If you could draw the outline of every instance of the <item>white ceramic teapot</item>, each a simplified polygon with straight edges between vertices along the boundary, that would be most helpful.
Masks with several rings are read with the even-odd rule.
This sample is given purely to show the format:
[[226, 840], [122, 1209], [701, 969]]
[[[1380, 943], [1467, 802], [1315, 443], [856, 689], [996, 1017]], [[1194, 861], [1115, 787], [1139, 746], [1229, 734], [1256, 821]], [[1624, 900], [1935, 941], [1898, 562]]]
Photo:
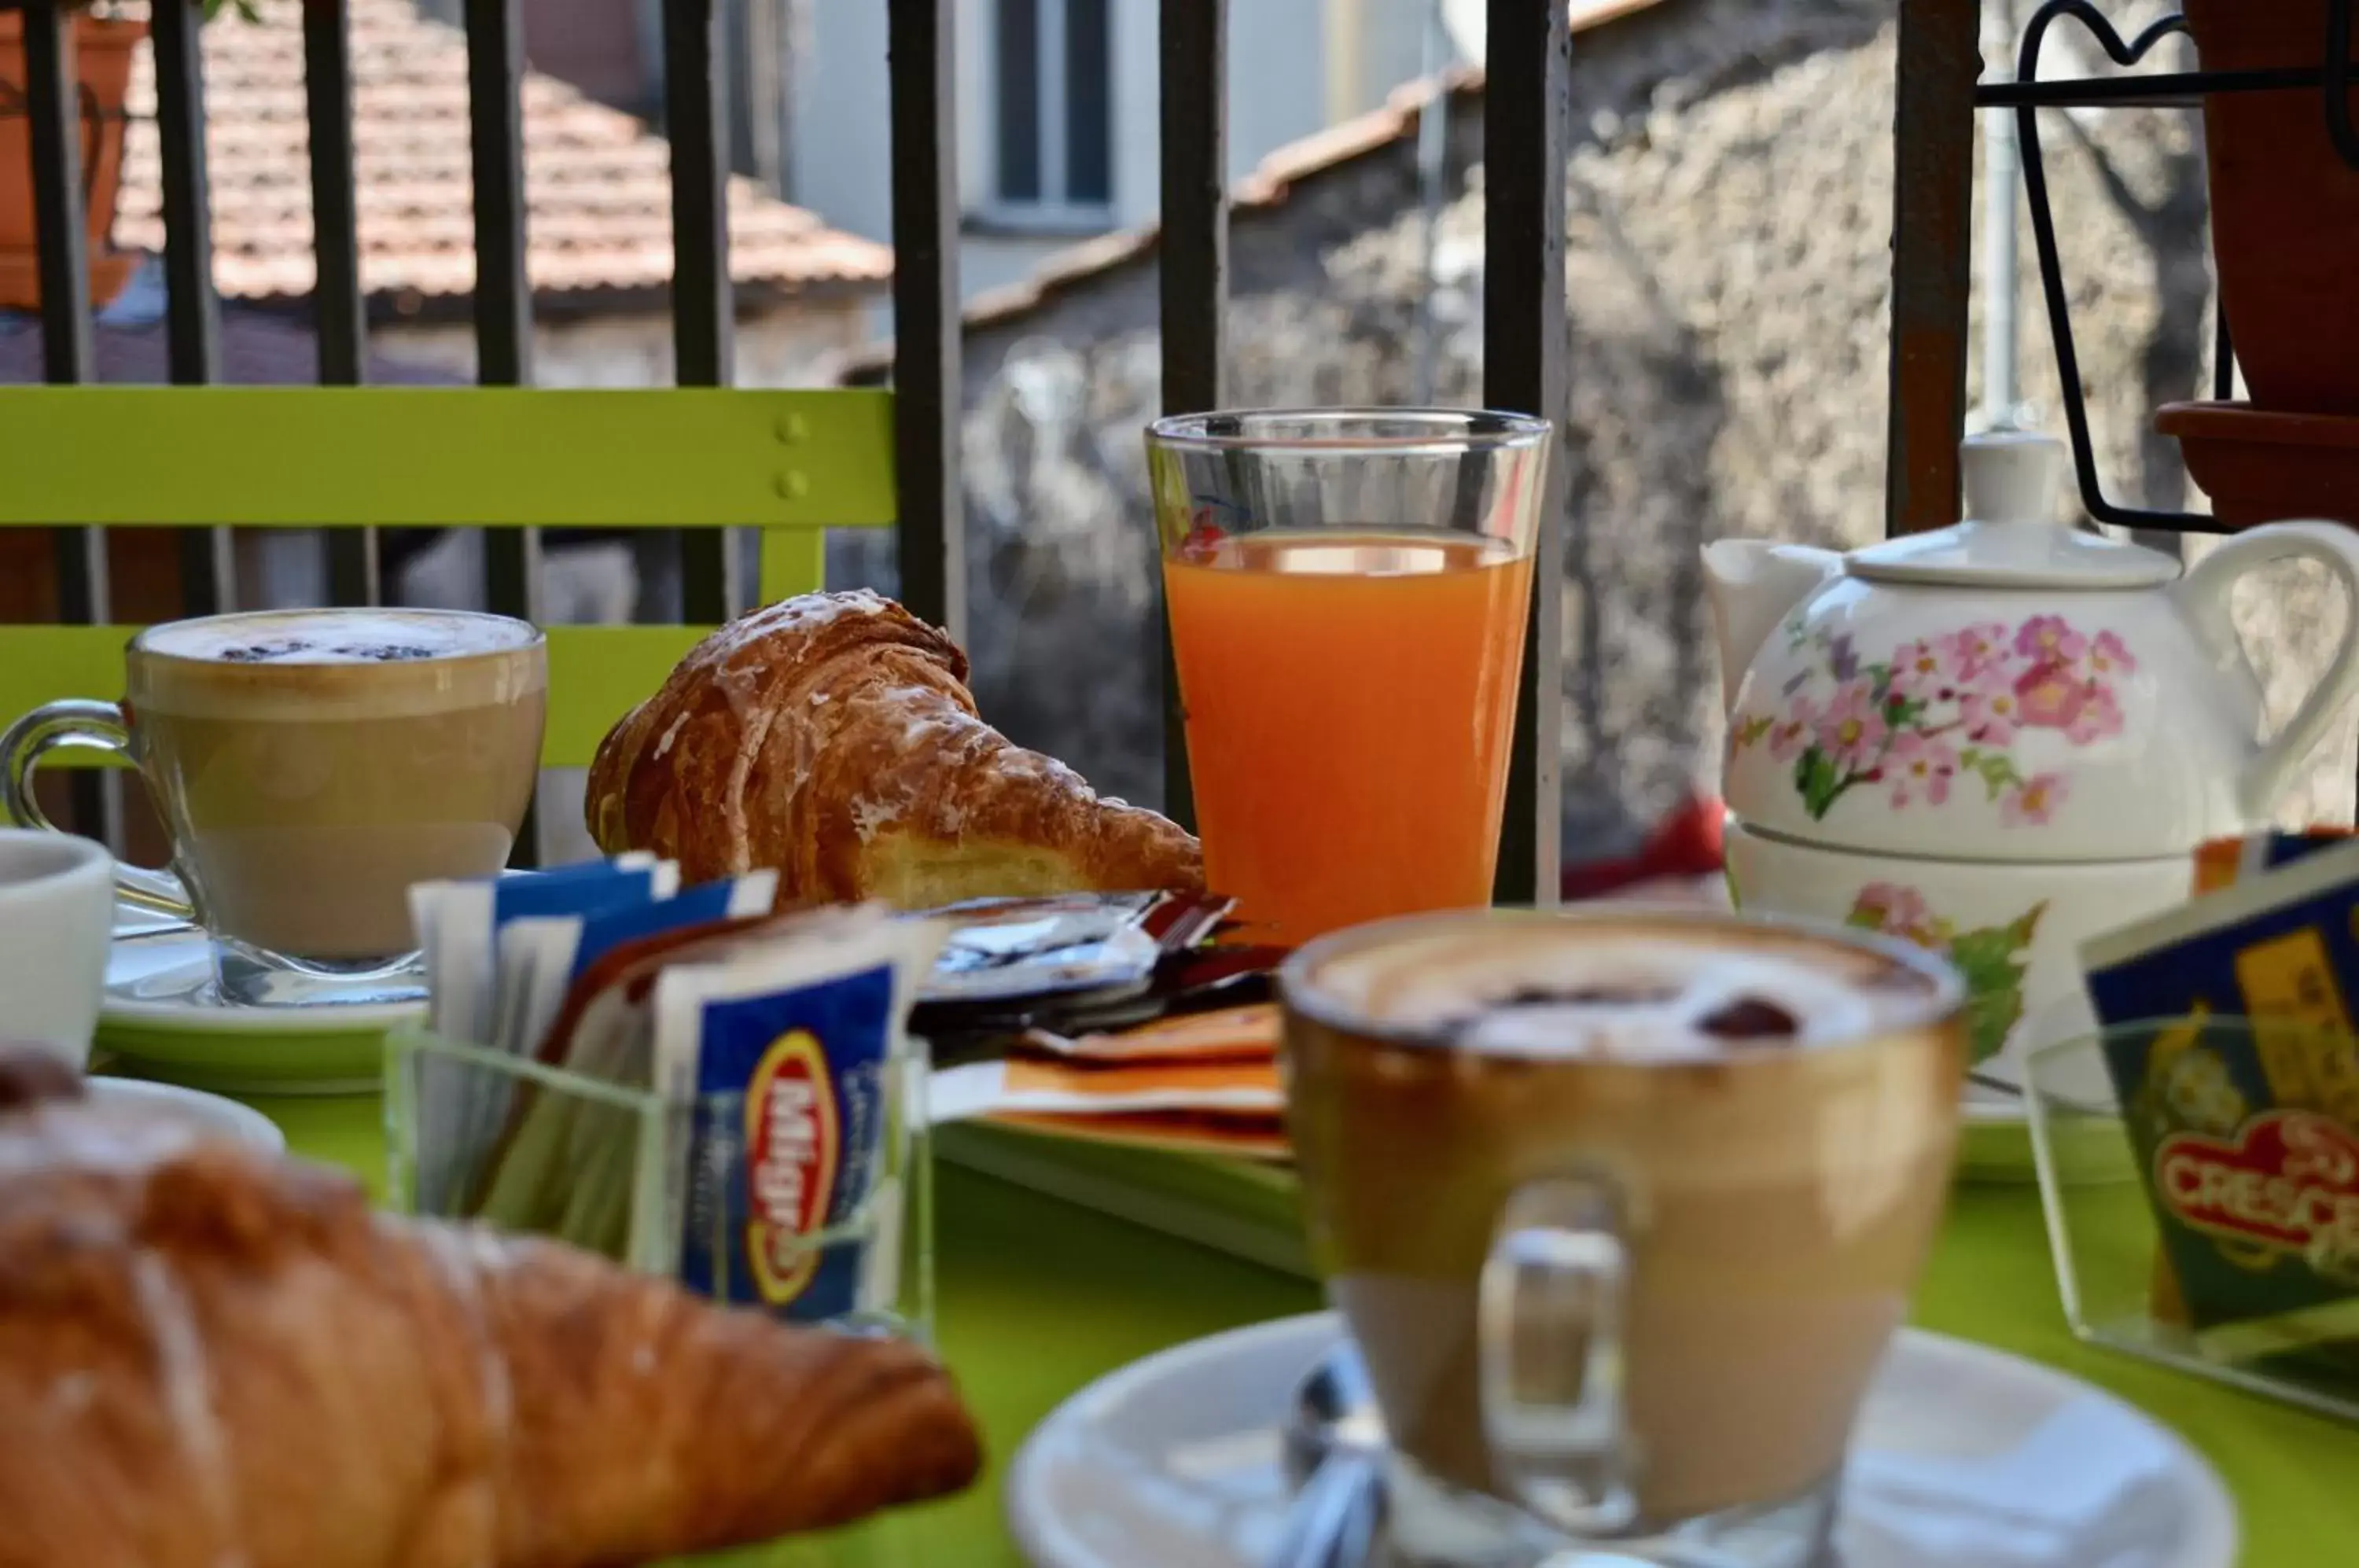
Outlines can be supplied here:
[[2190, 572], [2162, 552], [2066, 528], [2054, 515], [2065, 452], [2052, 438], [2007, 431], [1969, 440], [1964, 448], [1965, 522], [1847, 554], [1746, 539], [1706, 545], [1703, 562], [1723, 664], [1729, 733], [1724, 774], [1731, 880], [1739, 903], [1883, 929], [1949, 953], [1970, 982], [1977, 1060], [2045, 1042], [2085, 1021], [2075, 948], [2082, 938], [2187, 898], [2195, 845], [2264, 824], [2297, 771], [2359, 690], [2359, 615], [2354, 615], [2327, 671], [2289, 724], [2263, 743], [2260, 691], [2230, 620], [2230, 591], [2246, 572], [2291, 556], [2321, 561], [2359, 605], [2359, 534], [2334, 523], [2277, 523], [2227, 539]]

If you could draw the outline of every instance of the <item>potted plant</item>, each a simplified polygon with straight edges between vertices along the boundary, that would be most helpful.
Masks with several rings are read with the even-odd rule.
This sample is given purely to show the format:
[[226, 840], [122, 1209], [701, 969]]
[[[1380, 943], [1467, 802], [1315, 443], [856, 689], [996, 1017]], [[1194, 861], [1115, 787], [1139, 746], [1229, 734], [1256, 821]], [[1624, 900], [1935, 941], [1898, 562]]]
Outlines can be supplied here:
[[[81, 107], [81, 158], [92, 305], [109, 303], [128, 281], [138, 258], [113, 251], [109, 240], [119, 191], [127, 117], [125, 105], [137, 45], [147, 35], [145, 22], [54, 0], [74, 10], [74, 40]], [[20, 6], [0, 10], [0, 308], [32, 309], [39, 304], [37, 234]], [[203, 0], [207, 19], [228, 8], [253, 19], [252, 0]]]
[[[2203, 105], [2213, 235], [2223, 308], [2256, 408], [2290, 413], [2359, 415], [2359, 288], [2354, 288], [2354, 256], [2359, 256], [2359, 172], [2343, 159], [2329, 134], [2321, 93], [2313, 89], [2210, 94]], [[2323, 67], [2328, 26], [2328, 0], [2185, 0], [2183, 10], [2205, 70], [2233, 71]]]

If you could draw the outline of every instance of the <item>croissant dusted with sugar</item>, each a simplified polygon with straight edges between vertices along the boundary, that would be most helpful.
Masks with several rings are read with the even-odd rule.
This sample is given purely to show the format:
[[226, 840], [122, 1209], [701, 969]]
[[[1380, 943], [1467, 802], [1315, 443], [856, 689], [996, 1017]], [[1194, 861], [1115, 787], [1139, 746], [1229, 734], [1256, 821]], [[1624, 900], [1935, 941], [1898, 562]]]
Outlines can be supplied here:
[[698, 1301], [668, 1284], [559, 1246], [370, 1214], [358, 1186], [337, 1174], [198, 1138], [182, 1124], [102, 1112], [19, 1058], [0, 1059], [0, 1568], [601, 1568], [766, 1540], [963, 1486], [979, 1469], [978, 1438], [945, 1374], [914, 1347], [805, 1330]]
[[861, 591], [806, 595], [760, 609], [718, 630], [687, 656], [658, 692], [625, 717], [602, 744], [589, 778], [589, 830], [603, 851], [650, 850], [677, 860], [691, 882], [768, 866], [779, 871], [782, 901], [876, 899], [916, 909], [977, 897], [1201, 887], [1201, 858], [1196, 840], [1162, 816], [1097, 797], [1071, 768], [1016, 746], [982, 721], [965, 684], [967, 660], [954, 643], [892, 601]]

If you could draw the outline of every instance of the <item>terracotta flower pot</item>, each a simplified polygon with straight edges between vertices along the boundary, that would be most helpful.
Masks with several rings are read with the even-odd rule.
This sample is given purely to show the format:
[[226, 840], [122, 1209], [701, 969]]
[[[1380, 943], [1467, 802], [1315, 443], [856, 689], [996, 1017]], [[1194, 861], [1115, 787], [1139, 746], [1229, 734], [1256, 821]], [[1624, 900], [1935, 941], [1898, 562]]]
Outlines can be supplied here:
[[[2343, 162], [2327, 132], [2320, 93], [2311, 90], [2211, 95], [2204, 108], [2214, 243], [2223, 307], [2253, 400], [2263, 408], [2315, 413], [2359, 413], [2359, 290], [2352, 287], [2353, 256], [2359, 254], [2359, 172]], [[2328, 0], [2185, 0], [2184, 12], [2205, 69], [2223, 71], [2322, 65]]]
[[2268, 410], [2240, 402], [2183, 402], [2166, 405], [2156, 413], [2156, 429], [2179, 441], [2188, 471], [2211, 499], [2213, 515], [2223, 523], [2240, 528], [2287, 519], [2326, 519], [2359, 526], [2359, 419]]
[[[136, 46], [147, 31], [143, 22], [82, 16], [75, 17], [75, 42], [83, 98], [80, 153], [82, 163], [92, 305], [106, 304], [123, 289], [136, 266], [137, 257], [113, 252], [109, 243], [121, 178], [125, 125], [124, 110]], [[39, 304], [30, 126], [23, 103], [27, 78], [19, 13], [0, 13], [0, 308], [32, 309]]]

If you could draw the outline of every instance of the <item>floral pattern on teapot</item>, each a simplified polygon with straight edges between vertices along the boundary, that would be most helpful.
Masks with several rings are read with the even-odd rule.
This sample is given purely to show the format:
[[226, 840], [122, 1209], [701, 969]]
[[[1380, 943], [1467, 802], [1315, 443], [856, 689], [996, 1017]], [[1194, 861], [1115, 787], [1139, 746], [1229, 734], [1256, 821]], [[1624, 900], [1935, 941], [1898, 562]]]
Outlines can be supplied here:
[[1900, 938], [1948, 959], [1965, 982], [1967, 996], [1965, 1013], [1970, 1063], [1978, 1064], [1997, 1055], [2025, 1012], [2025, 982], [2030, 967], [2030, 951], [2049, 904], [2043, 899], [2006, 924], [1965, 930], [1935, 913], [1919, 889], [1903, 885], [1875, 881], [1861, 889], [1846, 917], [1847, 925]]
[[1781, 711], [1739, 714], [1730, 732], [1733, 750], [1764, 746], [1773, 760], [1792, 766], [1792, 780], [1810, 818], [1822, 822], [1836, 802], [1857, 789], [1883, 789], [1891, 810], [1943, 806], [1955, 789], [1979, 784], [2006, 827], [2046, 825], [2071, 787], [2064, 773], [2024, 773], [2012, 748], [2024, 731], [2057, 731], [2076, 747], [2120, 735], [2124, 724], [2114, 682], [2138, 667], [2127, 645], [2110, 629], [2088, 636], [2061, 615], [2039, 614], [2018, 625], [1980, 621], [1946, 635], [1911, 640], [1880, 662], [1863, 659], [1850, 636], [1789, 617], [1784, 627], [1789, 652], [1817, 655], [1784, 684]]

